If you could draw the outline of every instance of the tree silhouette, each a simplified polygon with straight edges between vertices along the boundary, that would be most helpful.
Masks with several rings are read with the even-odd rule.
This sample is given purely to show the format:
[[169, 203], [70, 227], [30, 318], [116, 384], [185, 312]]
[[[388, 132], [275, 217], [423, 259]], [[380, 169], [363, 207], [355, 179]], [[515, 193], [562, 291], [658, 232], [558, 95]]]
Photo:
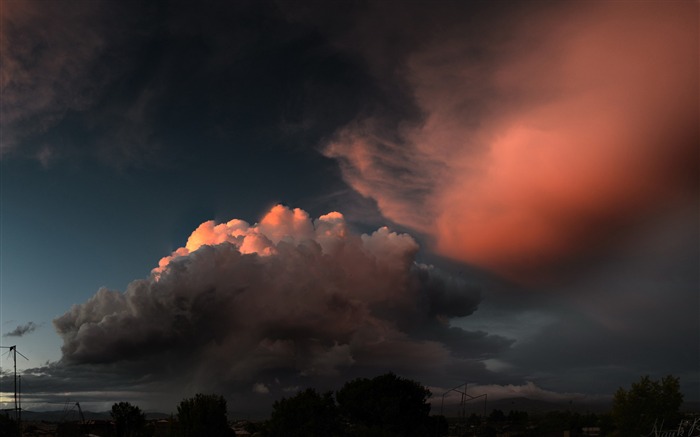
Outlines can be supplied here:
[[226, 401], [221, 395], [213, 395], [196, 394], [194, 398], [183, 399], [178, 406], [178, 414], [177, 414], [179, 430], [182, 437], [197, 437], [201, 436], [216, 437], [228, 437], [235, 436], [235, 432], [228, 425]]
[[656, 422], [658, 428], [663, 423], [667, 428], [679, 419], [679, 410], [683, 400], [683, 396], [680, 390], [679, 378], [668, 375], [658, 381], [652, 381], [649, 376], [643, 376], [639, 382], [633, 383], [628, 391], [620, 387], [614, 395], [612, 412], [619, 436], [636, 436], [650, 434]]
[[290, 398], [284, 398], [274, 403], [268, 430], [270, 436], [301, 437], [329, 437], [336, 436], [341, 434], [337, 408], [331, 392], [321, 395], [313, 389], [307, 389]]
[[18, 422], [9, 417], [7, 413], [3, 413], [5, 414], [0, 414], [0, 436], [15, 437], [20, 435], [19, 429]]
[[431, 392], [415, 381], [398, 377], [393, 372], [370, 379], [362, 378], [348, 382], [337, 392], [336, 397], [342, 415], [349, 424], [348, 434], [359, 436], [400, 436], [407, 437], [428, 435], [430, 423], [429, 415], [431, 406], [427, 402]]
[[117, 437], [136, 437], [144, 435], [146, 421], [145, 418], [145, 414], [141, 411], [139, 407], [133, 405], [128, 402], [121, 402], [113, 404], [111, 411], [111, 416], [115, 423]]

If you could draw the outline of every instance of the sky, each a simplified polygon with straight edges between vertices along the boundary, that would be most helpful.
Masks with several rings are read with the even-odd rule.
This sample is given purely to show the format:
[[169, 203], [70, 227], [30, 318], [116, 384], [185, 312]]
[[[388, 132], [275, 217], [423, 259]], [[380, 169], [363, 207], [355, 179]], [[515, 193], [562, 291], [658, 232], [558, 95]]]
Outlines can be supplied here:
[[[18, 348], [24, 407], [38, 412], [78, 401], [88, 410], [106, 410], [117, 401], [130, 401], [149, 411], [172, 412], [180, 400], [199, 392], [224, 394], [234, 415], [266, 414], [274, 400], [303, 388], [336, 389], [349, 379], [393, 372], [428, 385], [436, 399], [450, 388], [467, 382], [472, 393], [504, 398], [521, 396], [564, 403], [603, 400], [642, 377], [679, 376], [686, 400], [700, 401], [699, 192], [699, 5], [692, 1], [598, 2], [181, 2], [176, 3], [0, 1], [0, 342]], [[12, 389], [11, 356], [2, 350], [2, 403], [9, 408]]]

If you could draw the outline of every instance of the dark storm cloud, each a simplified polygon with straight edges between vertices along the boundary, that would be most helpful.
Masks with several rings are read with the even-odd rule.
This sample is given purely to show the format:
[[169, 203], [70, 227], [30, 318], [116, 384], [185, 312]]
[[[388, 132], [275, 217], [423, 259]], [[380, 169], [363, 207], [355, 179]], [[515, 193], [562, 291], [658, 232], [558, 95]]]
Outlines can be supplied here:
[[2, 76], [2, 155], [25, 156], [35, 157], [45, 166], [51, 165], [55, 159], [74, 156], [78, 145], [83, 146], [81, 142], [72, 137], [77, 127], [82, 127], [84, 135], [89, 129], [81, 117], [98, 106], [116, 80], [128, 70], [129, 51], [125, 46], [129, 39], [128, 25], [134, 22], [123, 9], [103, 2], [75, 3], [69, 6], [53, 2], [28, 2], [11, 1], [2, 3], [2, 51], [3, 55]]
[[697, 267], [700, 263], [698, 224], [698, 210], [682, 213], [653, 225], [654, 232], [638, 237], [635, 244], [605, 258], [604, 267], [590, 271], [588, 277], [568, 287], [527, 293], [523, 296], [487, 294], [475, 316], [456, 324], [472, 331], [488, 327], [490, 332], [514, 339], [514, 344], [497, 357], [505, 366], [496, 372], [520, 380], [528, 380], [551, 390], [580, 391], [590, 393], [612, 393], [618, 386], [627, 386], [645, 374], [660, 377], [670, 373], [680, 377], [682, 389], [689, 401], [697, 400], [700, 387], [697, 370], [699, 360], [700, 326], [697, 309], [700, 304]]
[[[189, 389], [184, 382], [173, 378], [166, 385], [152, 374], [143, 371], [143, 366], [131, 366], [127, 363], [121, 363], [117, 366], [101, 365], [65, 365], [53, 362], [39, 367], [30, 368], [22, 370], [22, 391], [21, 395], [23, 408], [29, 411], [48, 411], [65, 410], [66, 406], [79, 401], [84, 411], [108, 411], [115, 402], [128, 401], [145, 408], [161, 412], [172, 411], [179, 400], [183, 398]], [[0, 384], [3, 388], [12, 387], [14, 380], [14, 375], [4, 369], [0, 379]]]
[[5, 337], [21, 337], [27, 334], [34, 332], [38, 326], [34, 322], [30, 321], [23, 325], [19, 325], [13, 330], [3, 335]]
[[276, 206], [255, 226], [236, 219], [219, 225], [206, 221], [190, 237], [186, 245], [162, 260], [151, 278], [132, 282], [124, 293], [103, 289], [53, 322], [64, 343], [62, 365], [123, 366], [150, 373], [159, 368], [160, 377], [185, 378], [188, 385], [209, 389], [219, 384], [251, 386], [255, 383], [297, 384], [312, 381], [341, 381], [355, 373], [373, 374], [388, 369], [432, 379], [435, 374], [446, 376], [458, 364], [484, 369], [479, 361], [496, 355], [511, 344], [505, 338], [450, 326], [451, 318], [471, 314], [479, 306], [480, 294], [475, 286], [431, 267], [413, 262], [418, 246], [411, 237], [382, 228], [369, 235], [355, 235], [337, 212], [312, 221], [304, 211]]
[[[91, 103], [94, 90], [100, 87], [89, 74], [90, 67], [96, 60], [104, 45], [103, 39], [94, 33], [90, 25], [99, 14], [95, 3], [81, 5], [77, 8], [64, 8], [55, 3], [41, 4], [27, 2], [4, 2], [2, 6], [2, 46], [3, 60], [2, 77], [3, 103], [2, 108], [3, 134], [2, 155], [15, 148], [22, 134], [46, 130], [57, 122], [70, 109], [83, 109]], [[69, 22], [75, 25], [63, 27]]]
[[61, 160], [92, 158], [116, 167], [172, 165], [194, 141], [211, 151], [228, 156], [251, 157], [272, 147], [298, 148], [316, 147], [320, 138], [331, 134], [337, 127], [348, 122], [364, 107], [380, 100], [361, 59], [330, 46], [326, 36], [312, 24], [290, 21], [273, 2], [253, 2], [165, 5], [123, 4], [95, 2], [64, 5], [29, 2], [3, 2], [3, 103], [2, 107], [3, 155], [34, 157], [47, 167]]

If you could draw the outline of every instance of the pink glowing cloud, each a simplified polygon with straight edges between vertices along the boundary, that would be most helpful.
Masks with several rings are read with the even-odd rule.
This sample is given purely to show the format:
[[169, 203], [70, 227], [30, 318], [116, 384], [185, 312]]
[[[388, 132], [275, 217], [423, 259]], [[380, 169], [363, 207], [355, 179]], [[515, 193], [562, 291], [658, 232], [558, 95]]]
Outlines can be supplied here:
[[[518, 281], [538, 281], [557, 276], [555, 272], [601, 248], [617, 244], [627, 231], [642, 225], [658, 213], [692, 202], [697, 195], [698, 47], [697, 5], [689, 3], [617, 3], [573, 4], [534, 13], [507, 29], [496, 41], [465, 37], [460, 29], [447, 29], [406, 58], [406, 77], [424, 117], [421, 124], [400, 126], [400, 142], [382, 133], [382, 120], [376, 117], [359, 120], [342, 130], [324, 152], [340, 161], [345, 180], [361, 194], [373, 198], [386, 218], [433, 236], [437, 252], [498, 272]], [[486, 53], [486, 60], [474, 61], [470, 55], [477, 48]]]
[[[340, 212], [332, 212], [321, 216], [313, 222], [306, 212], [298, 208], [290, 209], [282, 205], [276, 205], [256, 224], [251, 226], [245, 221], [234, 219], [226, 223], [217, 224], [213, 221], [204, 222], [194, 230], [183, 247], [177, 248], [172, 254], [161, 259], [157, 268], [152, 271], [158, 279], [173, 260], [187, 256], [195, 252], [203, 246], [215, 246], [225, 243], [232, 244], [241, 254], [255, 254], [261, 256], [270, 256], [278, 253], [277, 245], [281, 242], [299, 244], [305, 241], [313, 241], [319, 244], [325, 254], [332, 253], [342, 245], [344, 241], [352, 237], [348, 233], [344, 217]], [[363, 235], [361, 239], [365, 249], [384, 259], [391, 259], [395, 257], [403, 262], [412, 257], [419, 248], [411, 237], [405, 234], [396, 234], [383, 227], [370, 236]], [[392, 246], [386, 246], [383, 242], [391, 242]], [[379, 238], [382, 242], [378, 243]]]

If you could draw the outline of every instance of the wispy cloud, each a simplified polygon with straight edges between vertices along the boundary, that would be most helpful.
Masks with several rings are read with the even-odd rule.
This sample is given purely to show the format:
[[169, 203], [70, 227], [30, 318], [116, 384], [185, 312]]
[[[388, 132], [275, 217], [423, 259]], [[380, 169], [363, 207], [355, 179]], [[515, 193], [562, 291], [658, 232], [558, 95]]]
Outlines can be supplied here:
[[5, 337], [21, 337], [25, 335], [29, 334], [35, 331], [38, 326], [34, 322], [30, 321], [23, 325], [19, 325], [13, 330], [3, 335]]

